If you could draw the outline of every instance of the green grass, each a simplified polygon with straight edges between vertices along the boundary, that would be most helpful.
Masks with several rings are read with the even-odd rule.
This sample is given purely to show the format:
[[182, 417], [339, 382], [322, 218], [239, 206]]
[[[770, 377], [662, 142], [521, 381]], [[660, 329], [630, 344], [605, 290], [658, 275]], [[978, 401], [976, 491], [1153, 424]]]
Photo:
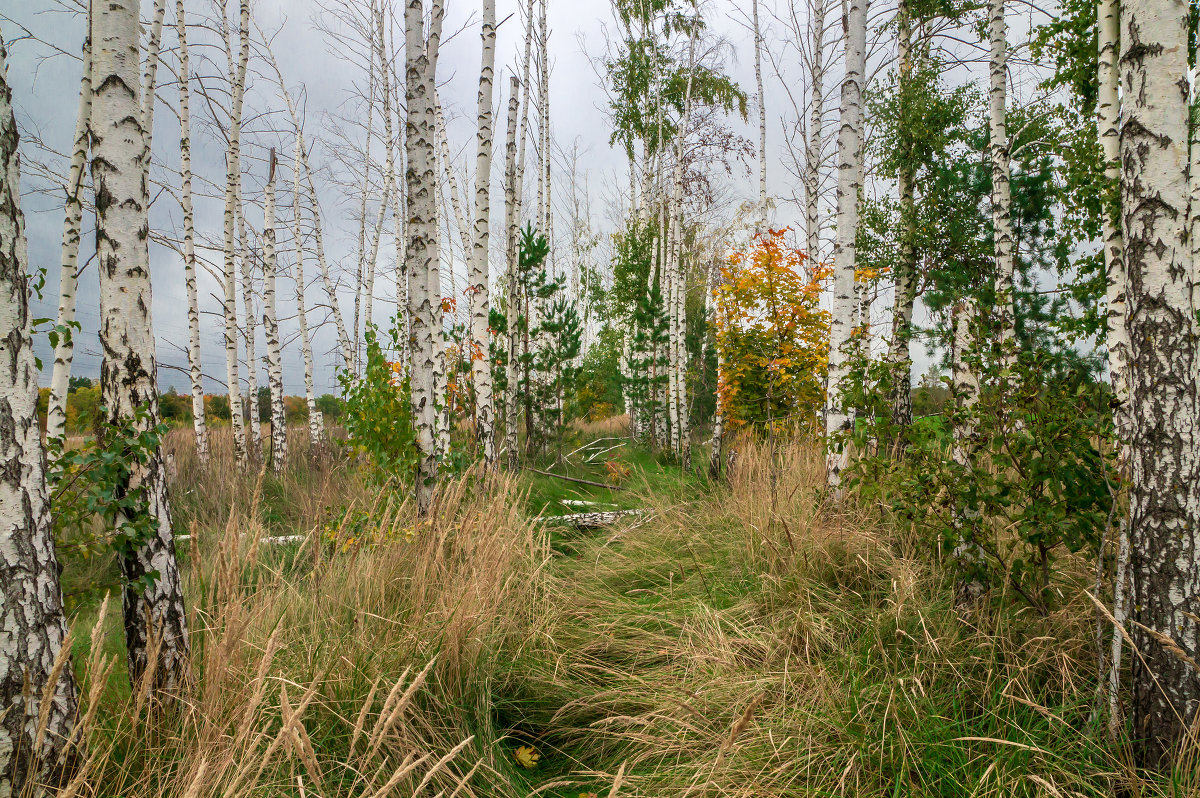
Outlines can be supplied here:
[[[623, 767], [622, 796], [862, 796], [1103, 796], [1133, 780], [1093, 714], [1096, 682], [1086, 563], [1067, 564], [1056, 586], [1062, 602], [1043, 618], [994, 593], [992, 604], [963, 619], [951, 604], [952, 583], [926, 550], [852, 505], [832, 511], [819, 505], [820, 457], [800, 442], [780, 447], [775, 501], [771, 501], [765, 448], [745, 442], [730, 484], [713, 485], [659, 455], [627, 446], [615, 453], [625, 490], [587, 486], [525, 472], [498, 497], [481, 496], [470, 483], [448, 492], [446, 513], [412, 540], [326, 555], [316, 570], [301, 549], [273, 550], [237, 573], [229, 606], [213, 599], [224, 514], [211, 502], [181, 503], [181, 514], [200, 528], [205, 591], [192, 581], [190, 599], [203, 626], [197, 719], [158, 730], [152, 740], [122, 720], [123, 672], [116, 667], [101, 718], [101, 738], [113, 743], [101, 772], [127, 793], [179, 796], [200, 754], [215, 762], [261, 755], [262, 745], [224, 754], [210, 741], [234, 735], [267, 638], [277, 628], [282, 639], [267, 674], [267, 698], [256, 720], [268, 739], [278, 733], [281, 685], [295, 698], [310, 684], [319, 696], [302, 718], [328, 796], [368, 794], [358, 772], [376, 787], [406, 753], [442, 755], [461, 740], [472, 739], [453, 766], [456, 779], [481, 762], [470, 784], [476, 798], [606, 796]], [[233, 493], [242, 528], [287, 531], [280, 523], [318, 525], [324, 508], [368, 502], [372, 494], [336, 468], [321, 475], [296, 474], [264, 488], [256, 519]], [[377, 717], [385, 697], [371, 688], [409, 678], [434, 661], [407, 715], [374, 760], [351, 742], [355, 716]], [[586, 534], [527, 519], [582, 511], [563, 499], [649, 510], [649, 517]], [[308, 772], [289, 747], [243, 795], [299, 795], [295, 778]], [[611, 471], [577, 456], [535, 467], [602, 483]], [[76, 661], [84, 660], [95, 601], [78, 605]], [[1134, 787], [1144, 796], [1197, 796], [1146, 776]], [[512, 753], [521, 745], [535, 746], [542, 759], [532, 770], [517, 766]], [[104, 650], [124, 660], [115, 605]], [[318, 484], [333, 488], [301, 506], [299, 494]], [[219, 795], [232, 765], [211, 781]], [[452, 792], [455, 782], [444, 773], [436, 788]], [[395, 795], [411, 795], [411, 780]]]

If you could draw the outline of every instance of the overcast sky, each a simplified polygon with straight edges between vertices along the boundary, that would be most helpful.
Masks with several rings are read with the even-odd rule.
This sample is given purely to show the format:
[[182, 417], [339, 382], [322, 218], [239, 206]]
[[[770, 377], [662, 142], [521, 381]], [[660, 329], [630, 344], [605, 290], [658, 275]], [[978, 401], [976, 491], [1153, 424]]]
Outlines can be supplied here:
[[[83, 35], [84, 15], [64, 8], [72, 0], [0, 0], [0, 26], [10, 50], [9, 71], [26, 165], [22, 188], [32, 268], [47, 270], [43, 297], [34, 301], [34, 315], [51, 319], [56, 313], [63, 196], [31, 165], [35, 159], [62, 173], [74, 126]], [[337, 185], [337, 178], [349, 179], [328, 146], [342, 134], [354, 137], [354, 85], [365, 82], [364, 74], [320, 29], [337, 24], [318, 0], [254, 0], [254, 19], [271, 38], [289, 90], [306, 94], [305, 130], [322, 177], [318, 187], [331, 266], [349, 275], [355, 261], [357, 202]], [[612, 19], [609, 0], [549, 0], [552, 129], [559, 152], [580, 148], [578, 183], [588, 183], [594, 227], [603, 233], [612, 230], [608, 205], [627, 183], [624, 154], [610, 147], [607, 102], [595, 60], [603, 55]], [[474, 163], [475, 104], [479, 61], [478, 10], [475, 2], [449, 0], [438, 79], [460, 182]], [[788, 35], [769, 11], [787, 3], [764, 0], [763, 23], [771, 57], [764, 65], [768, 111], [769, 192], [778, 200], [774, 223], [803, 229], [797, 206], [783, 201], [802, 192], [784, 164], [783, 132], [793, 100], [805, 101], [805, 83], [798, 54], [781, 42]], [[262, 189], [268, 147], [279, 146], [281, 158], [291, 161], [291, 141], [285, 108], [266, 63], [256, 60], [247, 99], [248, 128], [244, 146], [249, 225], [261, 225], [261, 211], [253, 205]], [[160, 383], [186, 392], [186, 303], [181, 259], [172, 249], [152, 243], [151, 258]], [[519, 62], [523, 28], [516, 0], [499, 0], [496, 91], [497, 141], [493, 175], [493, 224], [502, 220], [503, 116], [511, 71]], [[746, 25], [745, 2], [721, 0], [709, 3], [705, 15], [712, 32], [728, 40], [728, 70], [754, 100], [753, 39]], [[203, 120], [209, 117], [193, 80], [193, 161], [198, 193], [223, 190], [225, 145]], [[317, 392], [336, 390], [334, 338], [310, 245], [306, 269], [317, 366]], [[203, 359], [208, 391], [223, 391], [224, 366], [218, 282], [209, 274], [201, 275]], [[170, 70], [160, 70], [160, 100], [155, 120], [154, 156], [158, 178], [168, 182], [178, 163], [177, 93]], [[81, 278], [78, 306], [79, 333], [74, 374], [96, 377], [99, 370], [97, 277], [91, 264]], [[286, 391], [303, 391], [302, 361], [296, 336], [294, 284], [289, 276], [278, 282]], [[375, 320], [382, 325], [395, 310], [391, 236], [386, 234], [380, 250]], [[225, 62], [210, 31], [191, 32], [193, 73], [211, 74]], [[174, 235], [182, 226], [176, 198], [166, 191], [155, 196], [151, 227]], [[200, 239], [220, 243], [221, 201], [197, 198], [197, 229]], [[754, 177], [742, 170], [724, 178], [729, 209], [757, 193], [756, 164]], [[554, 184], [560, 220], [570, 204], [566, 158], [559, 154], [555, 164]], [[189, 23], [214, 17], [211, 0], [188, 0]], [[827, 85], [827, 116], [832, 133], [838, 94], [836, 65]], [[729, 120], [736, 132], [757, 141], [753, 102], [749, 124]], [[86, 216], [81, 262], [91, 254], [93, 230]], [[173, 3], [168, 3], [166, 49], [174, 48]], [[39, 347], [47, 384], [51, 355], [43, 334]], [[339, 297], [349, 324], [353, 297], [348, 292]], [[775, 76], [772, 60], [786, 72], [784, 81]], [[219, 266], [220, 252], [201, 252]], [[260, 329], [257, 357], [266, 355]], [[164, 64], [175, 65], [174, 54], [165, 54]], [[464, 267], [456, 262], [460, 290]], [[26, 29], [43, 42], [23, 38]], [[285, 171], [281, 191], [291, 182]], [[291, 204], [285, 190], [280, 203]]]

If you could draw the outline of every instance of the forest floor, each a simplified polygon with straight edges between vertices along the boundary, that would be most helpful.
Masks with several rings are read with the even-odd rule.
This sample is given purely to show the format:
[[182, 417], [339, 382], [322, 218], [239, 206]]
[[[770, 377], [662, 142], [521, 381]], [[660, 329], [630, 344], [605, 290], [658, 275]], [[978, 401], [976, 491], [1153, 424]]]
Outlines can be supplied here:
[[[343, 459], [294, 460], [285, 476], [237, 479], [224, 450], [208, 468], [197, 465], [179, 434], [173, 495], [178, 524], [193, 534], [179, 545], [187, 581], [197, 683], [186, 698], [162, 708], [136, 700], [124, 676], [118, 608], [97, 623], [106, 564], [66, 564], [66, 586], [75, 611], [76, 661], [89, 707], [89, 775], [98, 795], [179, 796], [628, 796], [1104, 796], [1124, 787], [1133, 795], [1200, 795], [1194, 771], [1155, 783], [1136, 780], [1096, 719], [1095, 615], [1087, 597], [1088, 565], [1080, 561], [1054, 586], [1061, 602], [1045, 617], [1001, 594], [969, 617], [960, 617], [928, 548], [873, 508], [822, 503], [820, 455], [803, 441], [782, 444], [773, 458], [763, 444], [742, 440], [729, 479], [714, 485], [628, 443], [584, 462], [616, 441], [601, 441], [537, 468], [615, 487], [601, 487], [528, 472], [482, 491], [471, 472], [443, 488], [434, 516], [422, 522]], [[620, 507], [646, 511], [599, 530], [579, 531], [544, 520], [550, 515]], [[288, 532], [307, 536], [299, 545], [257, 545], [258, 538]], [[583, 442], [612, 436], [611, 430], [583, 430]]]

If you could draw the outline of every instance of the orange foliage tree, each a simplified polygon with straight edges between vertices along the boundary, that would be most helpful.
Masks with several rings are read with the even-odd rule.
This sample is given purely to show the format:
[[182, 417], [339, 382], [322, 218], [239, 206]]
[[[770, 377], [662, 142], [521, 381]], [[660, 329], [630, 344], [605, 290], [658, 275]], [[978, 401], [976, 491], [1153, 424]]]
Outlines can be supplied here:
[[828, 362], [829, 314], [819, 308], [820, 284], [830, 273], [829, 268], [810, 260], [805, 253], [788, 245], [784, 238], [787, 227], [758, 235], [747, 249], [733, 252], [722, 267], [722, 278], [714, 290], [716, 341], [725, 366], [717, 396], [727, 423], [732, 427], [776, 421], [814, 427], [825, 400], [824, 377]]

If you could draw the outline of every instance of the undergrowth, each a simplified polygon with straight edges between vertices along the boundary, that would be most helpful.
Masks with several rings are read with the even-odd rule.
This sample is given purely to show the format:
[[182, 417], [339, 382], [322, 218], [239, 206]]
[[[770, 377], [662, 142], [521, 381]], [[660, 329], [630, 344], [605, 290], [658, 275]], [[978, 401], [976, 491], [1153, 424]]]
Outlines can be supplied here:
[[[1067, 562], [1053, 587], [1060, 599], [1045, 617], [1000, 594], [967, 617], [955, 613], [951, 586], [930, 552], [872, 508], [823, 502], [820, 453], [804, 441], [785, 442], [774, 455], [754, 440], [741, 441], [727, 484], [713, 485], [627, 444], [611, 456], [625, 464], [615, 491], [528, 473], [484, 482], [474, 470], [442, 486], [432, 518], [417, 520], [400, 492], [370, 487], [344, 455], [305, 452], [301, 440], [283, 477], [236, 478], [227, 446], [219, 445], [209, 466], [195, 463], [183, 435], [172, 437], [176, 475], [172, 485], [186, 581], [197, 684], [173, 704], [147, 705], [125, 681], [116, 609], [85, 598], [76, 603], [75, 652], [84, 690], [89, 756], [79, 793], [101, 796], [553, 796], [935, 796], [1200, 795], [1194, 773], [1185, 768], [1168, 780], [1134, 776], [1118, 746], [1109, 746], [1094, 710], [1098, 699], [1088, 562]], [[638, 506], [646, 512], [599, 531], [568, 533], [529, 519], [585, 507], [571, 502]], [[538, 468], [605, 483], [603, 468], [574, 457]], [[300, 535], [299, 542], [259, 543], [278, 535]]]

